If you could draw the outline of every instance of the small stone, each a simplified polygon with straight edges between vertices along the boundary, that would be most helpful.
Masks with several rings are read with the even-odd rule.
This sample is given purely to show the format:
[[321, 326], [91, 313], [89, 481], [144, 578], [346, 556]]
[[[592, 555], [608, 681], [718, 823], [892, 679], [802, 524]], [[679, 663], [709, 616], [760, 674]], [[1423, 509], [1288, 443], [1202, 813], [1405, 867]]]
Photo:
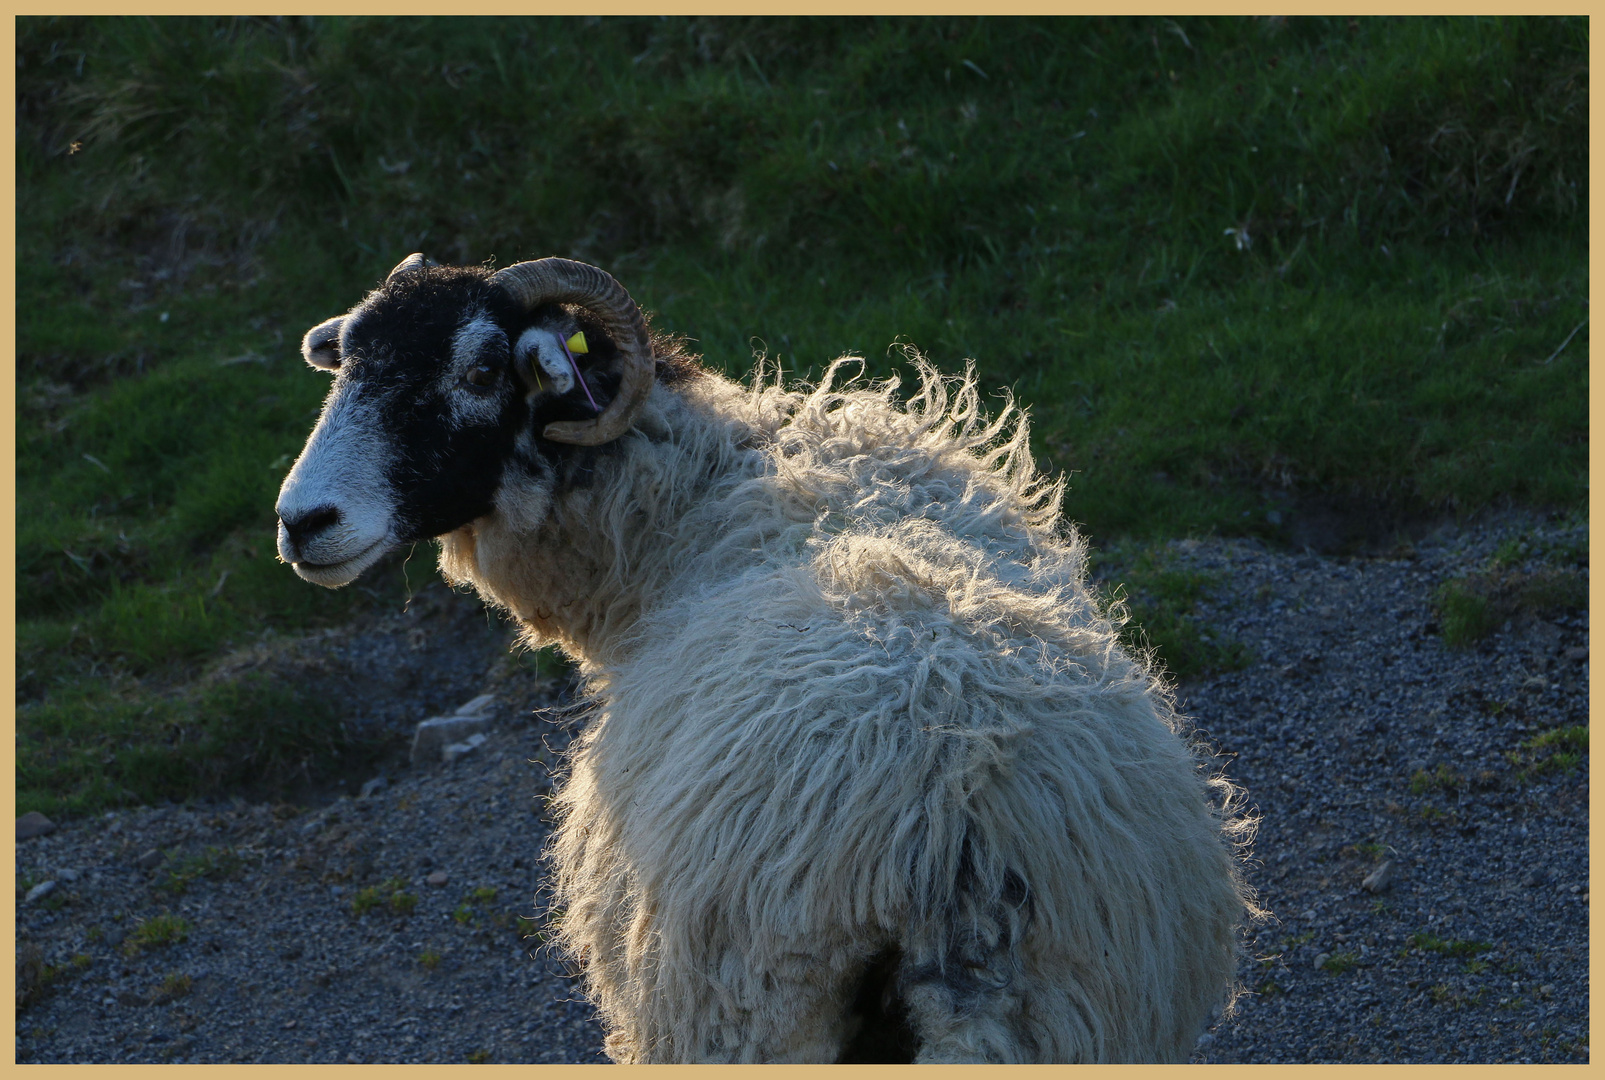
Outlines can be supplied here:
[[69, 868], [65, 868], [57, 871], [56, 876], [58, 880], [69, 882], [69, 883], [78, 881], [80, 876], [79, 871]]
[[43, 814], [36, 811], [32, 811], [18, 818], [16, 824], [16, 839], [20, 841], [47, 834], [55, 831], [58, 826]]
[[1214, 1035], [1208, 1031], [1199, 1036], [1195, 1044], [1195, 1048], [1199, 1050], [1205, 1050], [1212, 1046], [1215, 1041]]
[[1372, 893], [1379, 893], [1391, 887], [1395, 874], [1395, 866], [1393, 860], [1387, 860], [1382, 863], [1365, 878], [1362, 883], [1362, 889]]
[[312, 836], [321, 831], [326, 827], [326, 821], [321, 818], [316, 818], [308, 822], [300, 827], [299, 832], [302, 836]]
[[411, 762], [415, 765], [443, 759], [443, 749], [449, 745], [462, 742], [474, 734], [483, 732], [489, 727], [490, 717], [482, 715], [463, 715], [444, 717], [434, 717], [421, 722], [417, 727], [411, 751]]
[[1317, 969], [1321, 969], [1326, 962], [1330, 959], [1330, 954], [1326, 952], [1321, 952], [1316, 955], [1311, 965]]
[[56, 882], [52, 880], [47, 880], [32, 887], [25, 896], [24, 903], [30, 903], [47, 896], [54, 892], [56, 888]]
[[478, 716], [491, 710], [497, 702], [497, 695], [493, 693], [486, 693], [477, 696], [456, 710], [455, 715], [460, 716]]
[[443, 747], [441, 753], [442, 761], [449, 764], [458, 758], [473, 751], [488, 740], [488, 736], [483, 733], [475, 733], [462, 742], [449, 744]]
[[135, 861], [135, 867], [146, 870], [154, 870], [163, 860], [163, 855], [159, 850], [153, 848], [140, 855]]
[[449, 876], [445, 870], [438, 870], [429, 874], [426, 879], [426, 884], [432, 887], [444, 887], [449, 881]]
[[1568, 661], [1579, 662], [1586, 661], [1588, 657], [1588, 648], [1585, 646], [1574, 646], [1566, 649], [1564, 655]]
[[365, 782], [361, 787], [359, 797], [361, 799], [367, 799], [388, 786], [388, 779], [382, 775]]

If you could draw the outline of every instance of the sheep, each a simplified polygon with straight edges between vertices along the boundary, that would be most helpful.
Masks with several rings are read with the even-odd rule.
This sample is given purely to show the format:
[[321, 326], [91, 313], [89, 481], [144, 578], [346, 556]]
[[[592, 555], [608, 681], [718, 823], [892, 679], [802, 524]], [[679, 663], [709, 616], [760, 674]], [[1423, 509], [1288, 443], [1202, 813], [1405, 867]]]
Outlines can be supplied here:
[[700, 366], [676, 340], [654, 336], [625, 288], [600, 269], [555, 257], [491, 270], [440, 266], [413, 254], [355, 308], [308, 331], [302, 353], [336, 378], [315, 428], [278, 496], [279, 553], [303, 579], [334, 588], [350, 582], [394, 547], [435, 537], [443, 576], [515, 616], [528, 646], [556, 643], [575, 661], [595, 703], [554, 800], [556, 828], [548, 844], [560, 947], [576, 961], [616, 1062], [762, 1061], [1077, 1062], [1185, 1060], [1212, 1012], [1231, 1002], [1240, 925], [1258, 912], [1237, 868], [1252, 826], [1231, 783], [1205, 770], [1161, 677], [1119, 644], [1119, 620], [1088, 590], [1083, 539], [1059, 514], [1065, 482], [1040, 476], [1029, 453], [1027, 417], [1009, 398], [989, 420], [971, 368], [947, 377], [910, 351], [920, 386], [902, 403], [894, 381], [867, 384], [844, 357], [814, 387], [786, 387], [761, 371], [744, 387]]

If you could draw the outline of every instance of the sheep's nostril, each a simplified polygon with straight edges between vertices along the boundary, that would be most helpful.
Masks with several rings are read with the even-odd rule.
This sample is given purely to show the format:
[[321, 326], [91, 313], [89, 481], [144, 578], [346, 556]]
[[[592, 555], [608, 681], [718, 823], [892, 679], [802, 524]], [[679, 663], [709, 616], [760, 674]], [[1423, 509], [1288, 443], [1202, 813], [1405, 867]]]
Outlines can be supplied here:
[[343, 518], [338, 508], [331, 506], [321, 506], [301, 514], [281, 518], [281, 523], [293, 544], [299, 547], [322, 532], [339, 524]]

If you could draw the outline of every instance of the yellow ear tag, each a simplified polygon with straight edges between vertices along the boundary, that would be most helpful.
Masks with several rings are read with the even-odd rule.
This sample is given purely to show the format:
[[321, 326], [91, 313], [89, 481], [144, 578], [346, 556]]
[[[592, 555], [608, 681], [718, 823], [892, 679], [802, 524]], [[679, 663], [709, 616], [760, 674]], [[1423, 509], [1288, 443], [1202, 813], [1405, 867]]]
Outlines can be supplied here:
[[583, 331], [577, 332], [565, 342], [570, 351], [575, 354], [588, 354], [588, 346]]

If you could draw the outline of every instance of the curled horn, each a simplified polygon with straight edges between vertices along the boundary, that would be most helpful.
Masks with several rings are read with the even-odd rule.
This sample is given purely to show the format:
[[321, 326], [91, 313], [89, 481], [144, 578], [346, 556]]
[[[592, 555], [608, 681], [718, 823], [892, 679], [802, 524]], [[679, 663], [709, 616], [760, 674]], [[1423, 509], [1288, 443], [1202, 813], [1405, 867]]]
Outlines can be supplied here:
[[[580, 445], [598, 445], [614, 440], [627, 431], [634, 415], [648, 397], [655, 377], [649, 336], [641, 310], [624, 288], [611, 275], [592, 265], [555, 257], [515, 264], [493, 274], [489, 280], [505, 289], [526, 311], [544, 303], [573, 303], [584, 307], [597, 316], [623, 355], [622, 381], [616, 396], [593, 421], [561, 421], [548, 424], [542, 433], [547, 440]], [[531, 374], [519, 371], [530, 382]]]

